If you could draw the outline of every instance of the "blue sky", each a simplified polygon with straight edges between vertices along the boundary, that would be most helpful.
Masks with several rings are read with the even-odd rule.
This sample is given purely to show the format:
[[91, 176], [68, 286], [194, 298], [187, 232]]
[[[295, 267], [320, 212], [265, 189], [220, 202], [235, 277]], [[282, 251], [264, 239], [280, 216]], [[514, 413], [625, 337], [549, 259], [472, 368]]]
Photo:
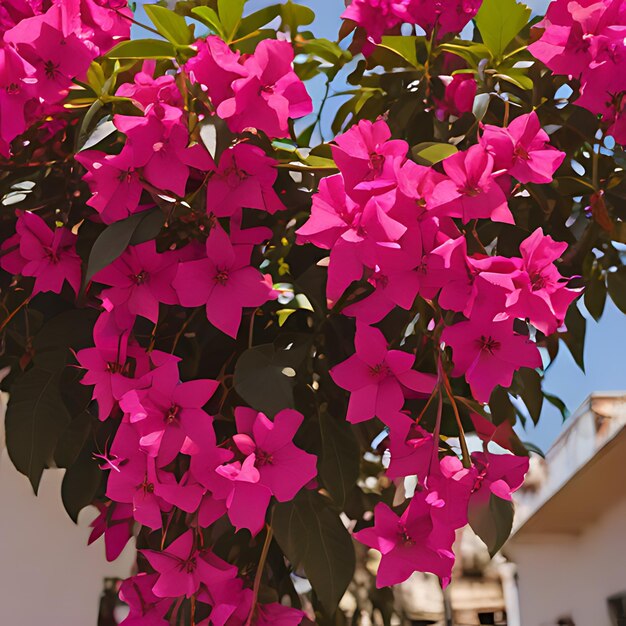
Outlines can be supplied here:
[[[544, 387], [548, 392], [558, 396], [565, 402], [572, 414], [589, 394], [595, 391], [626, 390], [626, 370], [623, 359], [626, 354], [626, 317], [607, 299], [606, 311], [598, 324], [588, 316], [585, 354], [586, 374], [580, 370], [563, 344], [557, 358], [546, 374]], [[339, 17], [345, 6], [343, 0], [298, 0], [316, 11], [316, 20], [310, 28], [317, 36], [335, 39], [340, 23]], [[520, 432], [521, 439], [534, 443], [544, 450], [550, 446], [562, 428], [562, 419], [560, 413], [546, 402], [538, 425], [535, 429], [530, 421], [526, 432]], [[247, 0], [246, 13], [277, 3], [278, 0]], [[547, 4], [547, 0], [530, 0], [525, 3], [536, 12], [542, 11]], [[331, 98], [325, 116], [328, 121], [341, 102], [340, 98]], [[310, 86], [314, 100], [320, 100], [323, 86], [321, 82]], [[140, 8], [136, 18], [148, 22]]]

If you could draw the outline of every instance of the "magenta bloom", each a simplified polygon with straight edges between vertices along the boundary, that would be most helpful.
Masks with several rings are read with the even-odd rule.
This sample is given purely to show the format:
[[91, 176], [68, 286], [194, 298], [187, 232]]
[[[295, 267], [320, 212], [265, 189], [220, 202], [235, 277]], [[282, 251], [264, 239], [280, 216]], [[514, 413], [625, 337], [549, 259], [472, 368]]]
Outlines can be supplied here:
[[508, 296], [507, 303], [511, 314], [523, 318], [528, 318], [534, 326], [546, 335], [554, 332], [562, 325], [569, 306], [580, 294], [580, 290], [566, 288], [568, 279], [561, 276], [554, 263], [567, 248], [567, 243], [554, 241], [550, 236], [545, 236], [539, 227], [520, 246], [522, 257], [521, 272], [514, 277], [516, 290]]
[[114, 307], [125, 306], [132, 315], [140, 315], [156, 324], [159, 314], [159, 303], [170, 304], [178, 304], [178, 299], [172, 284], [178, 268], [178, 256], [176, 252], [168, 251], [160, 254], [156, 252], [156, 241], [152, 240], [141, 244], [127, 248], [121, 256], [94, 276], [93, 281], [112, 286], [102, 292], [102, 297], [109, 299]]
[[151, 574], [142, 573], [127, 579], [121, 585], [119, 594], [122, 601], [129, 605], [130, 609], [129, 615], [122, 621], [122, 626], [168, 626], [169, 622], [165, 617], [172, 604], [172, 599], [166, 598], [160, 598], [153, 593], [152, 589], [158, 579], [158, 574]]
[[93, 195], [86, 203], [99, 213], [104, 223], [108, 224], [124, 219], [137, 211], [143, 189], [140, 177], [140, 170], [135, 166], [136, 160], [132, 147], [126, 144], [118, 155], [110, 155], [94, 150], [86, 150], [75, 155], [75, 159], [86, 168], [87, 172], [83, 178], [89, 185]]
[[207, 184], [207, 211], [218, 217], [230, 217], [241, 207], [263, 210], [271, 214], [285, 208], [279, 199], [273, 187], [277, 177], [276, 162], [265, 154], [259, 147], [244, 143], [240, 143], [222, 152], [216, 172], [212, 174]]
[[528, 338], [513, 332], [513, 318], [502, 321], [491, 321], [480, 310], [468, 321], [462, 322], [446, 327], [441, 336], [442, 341], [452, 348], [454, 365], [453, 376], [464, 374], [475, 399], [480, 402], [488, 402], [494, 388], [498, 385], [507, 388], [511, 385], [514, 372], [522, 367], [537, 368], [543, 366], [538, 347]]
[[415, 359], [414, 355], [398, 350], [388, 350], [385, 338], [380, 330], [357, 322], [357, 328], [355, 340], [356, 353], [331, 369], [330, 373], [334, 381], [338, 386], [351, 392], [346, 419], [353, 424], [377, 417], [384, 421], [399, 412], [404, 405], [405, 389], [427, 394], [432, 391], [435, 381], [433, 376], [421, 373], [412, 369]]
[[198, 550], [194, 545], [194, 534], [193, 530], [188, 530], [174, 541], [162, 552], [151, 550], [141, 550], [142, 553], [159, 575], [151, 591], [159, 598], [173, 598], [184, 596], [189, 598], [197, 592], [202, 584], [210, 587], [237, 576], [237, 568], [227, 563], [207, 550]]
[[488, 453], [480, 453], [476, 452], [471, 454], [476, 473], [476, 481], [471, 499], [481, 501], [488, 500], [491, 494], [508, 501], [512, 501], [512, 494], [523, 484], [525, 476], [529, 468], [529, 458], [506, 454], [499, 455]]
[[[471, 112], [473, 108], [473, 104], [477, 89], [476, 80], [472, 74], [457, 74], [449, 78], [445, 84], [444, 99], [436, 101], [437, 108], [436, 113], [437, 118], [441, 121], [448, 119], [451, 116], [460, 117], [463, 113]], [[441, 77], [442, 83], [445, 78]]]
[[436, 27], [438, 38], [450, 33], [459, 33], [470, 20], [474, 18], [482, 4], [482, 0], [408, 0], [406, 21], [417, 24], [425, 31], [428, 37]]
[[390, 428], [389, 437], [389, 446], [391, 461], [386, 473], [390, 479], [416, 475], [421, 481], [427, 476], [433, 455], [433, 448], [435, 444], [433, 436], [411, 420], [407, 420]]
[[19, 242], [19, 250], [0, 258], [0, 267], [13, 273], [18, 269], [23, 276], [35, 277], [33, 295], [42, 292], [61, 293], [64, 282], [68, 283], [75, 293], [79, 292], [81, 280], [81, 260], [76, 252], [75, 247], [77, 237], [68, 228], [58, 227], [52, 231], [42, 218], [32, 212], [19, 212], [16, 227], [17, 237], [11, 241], [15, 243]]
[[236, 463], [218, 468], [217, 473], [230, 480], [232, 484], [227, 500], [229, 518], [237, 528], [248, 528], [253, 535], [257, 534], [263, 526], [266, 510], [271, 496], [282, 502], [292, 500], [299, 491], [317, 475], [316, 457], [301, 450], [293, 444], [293, 438], [303, 420], [303, 415], [289, 408], [279, 412], [272, 421], [262, 413], [243, 407], [238, 407], [235, 412], [238, 434], [234, 436], [234, 442], [241, 454], [245, 456], [243, 463]]
[[363, 54], [368, 56], [375, 50], [375, 45], [381, 42], [383, 35], [401, 24], [402, 20], [395, 10], [398, 5], [406, 5], [408, 0], [352, 0], [340, 17], [344, 19], [353, 21], [358, 26], [363, 29], [365, 36], [362, 47]]
[[129, 98], [145, 112], [151, 104], [158, 102], [166, 104], [175, 107], [183, 107], [183, 101], [174, 76], [168, 74], [154, 78], [155, 61], [144, 61], [141, 71], [134, 75], [133, 83], [124, 83], [116, 90], [116, 96]]
[[306, 613], [301, 610], [294, 608], [285, 606], [278, 603], [271, 603], [267, 604], [261, 604], [257, 605], [257, 609], [256, 620], [252, 623], [256, 626], [298, 626], [306, 616]]
[[111, 450], [111, 455], [117, 460], [110, 466], [106, 492], [107, 497], [117, 502], [132, 504], [132, 513], [136, 521], [154, 530], [161, 528], [162, 524], [161, 510], [168, 511], [171, 507], [160, 501], [155, 492], [155, 486], [157, 482], [156, 468], [153, 460], [140, 450], [138, 434], [130, 424], [122, 423], [117, 432]]
[[129, 504], [110, 502], [106, 504], [96, 503], [100, 513], [98, 516], [90, 525], [93, 529], [88, 540], [88, 545], [90, 545], [100, 537], [104, 535], [105, 553], [107, 561], [113, 561], [117, 559], [130, 539], [133, 535], [133, 530], [134, 520], [132, 514], [132, 506]]
[[538, 115], [534, 111], [529, 114], [520, 116], [511, 122], [507, 128], [502, 128], [490, 125], [485, 125], [481, 143], [494, 159], [494, 170], [504, 169], [512, 176], [523, 183], [548, 183], [552, 181], [553, 176], [565, 157], [564, 153], [549, 145], [549, 135], [541, 128]]
[[189, 307], [205, 305], [208, 320], [216, 327], [232, 337], [236, 337], [240, 325], [243, 307], [258, 307], [275, 298], [276, 294], [260, 272], [249, 265], [252, 246], [244, 245], [232, 245], [227, 233], [217, 224], [211, 231], [206, 244], [206, 252], [207, 258], [181, 263], [173, 284], [182, 305]]
[[[210, 399], [219, 385], [218, 381], [208, 380], [194, 380], [183, 383], [179, 382], [178, 368], [174, 366], [162, 367], [145, 376], [142, 381], [138, 381], [138, 388], [130, 390], [120, 399], [120, 406], [140, 433], [140, 445], [149, 455], [157, 458], [158, 467], [166, 466], [182, 451], [186, 454], [196, 453], [200, 444], [216, 440], [212, 426], [213, 420], [202, 408]], [[140, 388], [145, 384], [150, 384], [146, 389]]]
[[362, 543], [381, 552], [382, 558], [378, 569], [376, 583], [377, 588], [398, 584], [408, 579], [414, 571], [430, 572], [440, 577], [445, 586], [449, 581], [454, 560], [452, 549], [455, 535], [453, 530], [440, 523], [434, 512], [437, 508], [426, 502], [425, 492], [416, 492], [403, 514], [399, 518], [385, 503], [378, 503], [374, 511], [375, 526], [356, 532], [353, 537]]
[[507, 199], [501, 187], [493, 177], [493, 158], [481, 145], [473, 145], [467, 151], [454, 154], [443, 161], [443, 167], [449, 179], [438, 184], [434, 192], [436, 209], [439, 214], [461, 218], [465, 224], [473, 219], [484, 218], [499, 222], [514, 223], [513, 217], [508, 207]]
[[255, 52], [244, 61], [243, 65], [247, 73], [245, 77], [235, 80], [232, 84], [234, 96], [223, 101], [217, 108], [218, 115], [227, 121], [231, 131], [237, 133], [242, 132], [247, 128], [255, 128], [264, 132], [271, 138], [284, 137], [289, 135], [288, 118], [300, 118], [312, 112], [312, 103], [304, 85], [293, 70], [292, 65], [294, 57], [293, 49], [290, 42], [264, 39], [257, 46]]
[[371, 193], [379, 193], [389, 189], [397, 184], [396, 167], [405, 161], [408, 147], [404, 140], [390, 140], [391, 132], [385, 120], [380, 119], [372, 123], [368, 120], [362, 120], [343, 134], [336, 137], [334, 141], [336, 145], [332, 147], [333, 157], [344, 177], [348, 193], [355, 191], [364, 192], [360, 195], [366, 199]]
[[204, 40], [200, 40], [194, 43], [193, 47], [198, 51], [197, 55], [186, 63], [185, 68], [189, 74], [192, 81], [200, 84], [202, 89], [206, 91], [215, 108], [228, 98], [233, 97], [233, 90], [232, 86], [234, 81], [248, 75], [248, 70], [241, 65], [239, 52], [234, 52], [223, 40], [216, 36], [209, 36]]

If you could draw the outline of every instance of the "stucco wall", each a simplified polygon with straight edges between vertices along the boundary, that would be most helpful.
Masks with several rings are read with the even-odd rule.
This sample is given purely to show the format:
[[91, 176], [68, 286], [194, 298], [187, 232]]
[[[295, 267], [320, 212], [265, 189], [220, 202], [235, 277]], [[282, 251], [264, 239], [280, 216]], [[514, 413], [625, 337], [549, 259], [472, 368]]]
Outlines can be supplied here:
[[507, 548], [507, 552], [514, 558], [518, 566], [521, 613], [521, 623], [525, 626], [555, 626], [559, 617], [571, 617], [576, 626], [611, 626], [606, 598], [617, 593], [626, 593], [626, 499], [614, 506], [589, 529], [577, 536], [547, 535], [514, 540]]
[[38, 626], [44, 624], [52, 626], [96, 626], [100, 594], [106, 577], [126, 577], [130, 572], [134, 558], [132, 545], [127, 547], [119, 560], [112, 564], [106, 562], [102, 540], [88, 548], [89, 524], [96, 514], [95, 508], [83, 509], [77, 527], [69, 518], [61, 505], [60, 488], [63, 470], [49, 470], [44, 473], [38, 496], [34, 495], [27, 479], [14, 469], [4, 446], [3, 411], [0, 407], [0, 626]]

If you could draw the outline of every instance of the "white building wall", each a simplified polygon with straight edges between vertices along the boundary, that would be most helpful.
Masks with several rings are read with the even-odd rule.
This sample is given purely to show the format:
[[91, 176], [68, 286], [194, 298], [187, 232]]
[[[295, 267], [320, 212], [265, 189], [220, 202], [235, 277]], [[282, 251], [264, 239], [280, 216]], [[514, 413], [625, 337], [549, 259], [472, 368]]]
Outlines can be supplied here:
[[91, 506], [81, 512], [78, 526], [72, 522], [63, 508], [60, 493], [63, 470], [48, 470], [44, 472], [38, 496], [34, 495], [28, 479], [17, 472], [10, 461], [4, 443], [4, 410], [0, 407], [0, 626], [96, 626], [100, 596], [105, 577], [126, 577], [130, 574], [134, 559], [134, 545], [130, 543], [115, 564], [106, 563], [103, 539], [88, 547], [89, 525], [98, 512]]
[[611, 626], [607, 602], [607, 598], [615, 594], [626, 593], [626, 499], [610, 509], [596, 524], [579, 536], [549, 535], [515, 542], [508, 550], [518, 565], [519, 585], [521, 601], [521, 623], [525, 626], [554, 626], [560, 617], [571, 617], [576, 626]]

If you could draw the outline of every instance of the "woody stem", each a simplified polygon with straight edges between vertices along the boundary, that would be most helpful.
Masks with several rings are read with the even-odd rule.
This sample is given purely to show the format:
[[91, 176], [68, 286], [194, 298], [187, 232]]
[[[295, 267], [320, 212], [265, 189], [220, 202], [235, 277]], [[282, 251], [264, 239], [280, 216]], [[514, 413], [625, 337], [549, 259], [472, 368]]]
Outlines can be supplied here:
[[273, 528], [268, 523], [267, 528], [266, 535], [258, 567], [255, 576], [253, 587], [253, 596], [249, 615], [244, 626], [250, 626], [253, 618], [256, 606], [262, 577], [271, 542], [273, 537]]
[[443, 382], [445, 391], [451, 403], [459, 431], [459, 438], [461, 447], [463, 467], [467, 468], [471, 467], [471, 462], [468, 448], [467, 447], [464, 430], [457, 405], [452, 392], [448, 378], [445, 372], [443, 372]]
[[14, 310], [10, 313], [6, 319], [0, 325], [0, 333], [4, 330], [9, 323], [21, 309], [29, 303], [31, 297], [28, 297]]

